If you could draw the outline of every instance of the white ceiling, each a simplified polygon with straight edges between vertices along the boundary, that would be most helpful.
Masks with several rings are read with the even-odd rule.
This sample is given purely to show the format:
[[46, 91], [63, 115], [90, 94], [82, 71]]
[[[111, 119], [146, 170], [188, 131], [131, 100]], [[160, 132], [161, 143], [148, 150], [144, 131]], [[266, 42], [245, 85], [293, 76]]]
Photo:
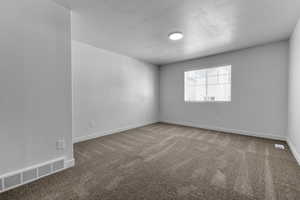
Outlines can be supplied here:
[[[297, 21], [300, 17], [300, 0], [53, 0], [72, 9], [72, 36], [74, 40], [85, 42], [97, 47], [107, 49], [155, 64], [163, 64], [211, 55], [279, 40], [288, 39]], [[183, 32], [185, 36], [183, 40], [174, 42], [169, 40], [167, 36], [171, 31], [179, 31]]]

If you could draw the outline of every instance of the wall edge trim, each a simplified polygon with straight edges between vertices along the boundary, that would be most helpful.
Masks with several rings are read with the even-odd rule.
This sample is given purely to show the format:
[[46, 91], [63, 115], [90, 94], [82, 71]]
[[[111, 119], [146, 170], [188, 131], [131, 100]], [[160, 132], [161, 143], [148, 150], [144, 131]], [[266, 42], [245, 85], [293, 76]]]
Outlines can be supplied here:
[[292, 153], [299, 165], [300, 165], [300, 154], [296, 149], [295, 145], [292, 143], [290, 138], [288, 137], [287, 136], [287, 140], [286, 140], [289, 147]]

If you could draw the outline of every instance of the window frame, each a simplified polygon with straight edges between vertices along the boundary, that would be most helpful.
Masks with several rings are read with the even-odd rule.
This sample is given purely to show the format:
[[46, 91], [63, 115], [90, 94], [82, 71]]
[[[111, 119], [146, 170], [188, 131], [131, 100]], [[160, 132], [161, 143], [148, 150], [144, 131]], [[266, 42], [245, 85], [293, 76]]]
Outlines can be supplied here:
[[[188, 70], [184, 70], [183, 77], [183, 99], [184, 103], [218, 103], [231, 103], [233, 98], [232, 97], [232, 65], [230, 64], [217, 66], [211, 67], [200, 67], [202, 68], [196, 67], [190, 67], [192, 68]], [[201, 70], [205, 70], [215, 68], [223, 67], [227, 67], [230, 66], [230, 99], [227, 101], [222, 100], [220, 101], [205, 100], [201, 101], [197, 100], [191, 101], [193, 100], [187, 101], [185, 99], [185, 73], [188, 72]], [[206, 85], [205, 83], [206, 91], [207, 91], [208, 84], [207, 83], [207, 76], [206, 78]]]

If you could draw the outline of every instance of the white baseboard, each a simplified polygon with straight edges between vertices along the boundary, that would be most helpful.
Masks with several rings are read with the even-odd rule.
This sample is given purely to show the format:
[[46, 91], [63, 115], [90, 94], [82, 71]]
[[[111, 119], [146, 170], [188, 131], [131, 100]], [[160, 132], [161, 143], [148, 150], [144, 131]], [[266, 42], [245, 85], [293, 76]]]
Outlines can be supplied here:
[[288, 143], [290, 150], [291, 148], [291, 151], [299, 165], [300, 165], [300, 154], [297, 150], [295, 146], [291, 141], [289, 137], [287, 139], [287, 145]]
[[272, 139], [277, 140], [286, 141], [286, 137], [282, 136], [279, 136], [265, 133], [257, 132], [242, 130], [232, 129], [220, 127], [209, 126], [201, 125], [189, 122], [181, 122], [164, 120], [163, 119], [162, 123], [167, 123], [171, 124], [187, 126], [192, 127], [205, 129], [219, 131], [229, 133], [239, 134], [242, 135], [258, 137], [263, 138]]
[[154, 121], [152, 122], [148, 122], [132, 125], [120, 128], [112, 129], [113, 130], [102, 131], [98, 132], [83, 136], [73, 138], [73, 143], [76, 143], [92, 139], [108, 135], [124, 131], [132, 129], [137, 128], [148, 125], [155, 123], [159, 122], [158, 121]]
[[75, 166], [75, 159], [73, 158], [69, 160], [66, 160], [65, 163], [65, 169], [70, 168]]
[[[51, 175], [67, 169], [72, 167], [76, 164], [74, 158], [67, 160], [63, 157], [62, 157], [55, 159], [28, 167], [18, 170], [4, 174], [0, 176], [0, 182], [1, 186], [0, 193], [5, 192], [7, 191], [21, 186], [35, 181], [40, 179]], [[20, 177], [18, 181], [14, 184], [6, 188], [4, 187], [5, 185], [5, 179], [9, 179], [7, 178], [12, 177], [16, 176]], [[32, 170], [35, 171], [35, 175], [31, 178], [27, 180], [26, 181], [23, 174], [27, 172]], [[49, 166], [49, 171], [46, 173], [40, 174], [40, 169], [45, 166]], [[63, 162], [63, 166], [62, 164], [59, 168], [54, 167], [57, 162]]]

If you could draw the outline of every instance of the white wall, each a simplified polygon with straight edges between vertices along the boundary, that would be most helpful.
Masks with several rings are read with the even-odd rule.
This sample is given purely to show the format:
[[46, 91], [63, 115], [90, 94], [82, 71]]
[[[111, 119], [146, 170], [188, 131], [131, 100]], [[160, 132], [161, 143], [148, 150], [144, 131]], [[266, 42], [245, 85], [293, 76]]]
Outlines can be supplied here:
[[288, 121], [288, 141], [292, 149], [295, 156], [298, 160], [299, 164], [300, 164], [300, 111], [300, 21], [299, 21], [290, 40], [290, 57], [289, 80], [289, 98]]
[[[70, 16], [69, 12], [51, 1], [45, 0], [28, 0], [24, 1], [16, 0], [1, 0], [0, 13], [0, 121], [0, 175], [54, 159], [62, 156], [71, 159], [73, 158], [71, 138], [72, 134], [72, 129], [71, 96], [71, 73]], [[66, 140], [66, 149], [62, 151], [56, 150], [56, 141], [63, 138]]]
[[159, 72], [158, 67], [121, 55], [94, 47], [84, 43], [72, 41], [72, 58], [73, 80], [73, 119], [74, 129], [73, 136], [75, 142], [135, 127], [140, 126], [158, 121]]
[[[160, 113], [161, 121], [189, 125], [199, 127], [260, 136], [274, 138], [285, 139], [287, 128], [287, 103], [288, 63], [288, 42], [284, 41], [271, 44], [218, 55], [190, 61], [172, 64], [161, 67], [160, 80]], [[232, 102], [228, 103], [184, 103], [184, 71], [188, 70], [227, 65], [232, 64]]]

